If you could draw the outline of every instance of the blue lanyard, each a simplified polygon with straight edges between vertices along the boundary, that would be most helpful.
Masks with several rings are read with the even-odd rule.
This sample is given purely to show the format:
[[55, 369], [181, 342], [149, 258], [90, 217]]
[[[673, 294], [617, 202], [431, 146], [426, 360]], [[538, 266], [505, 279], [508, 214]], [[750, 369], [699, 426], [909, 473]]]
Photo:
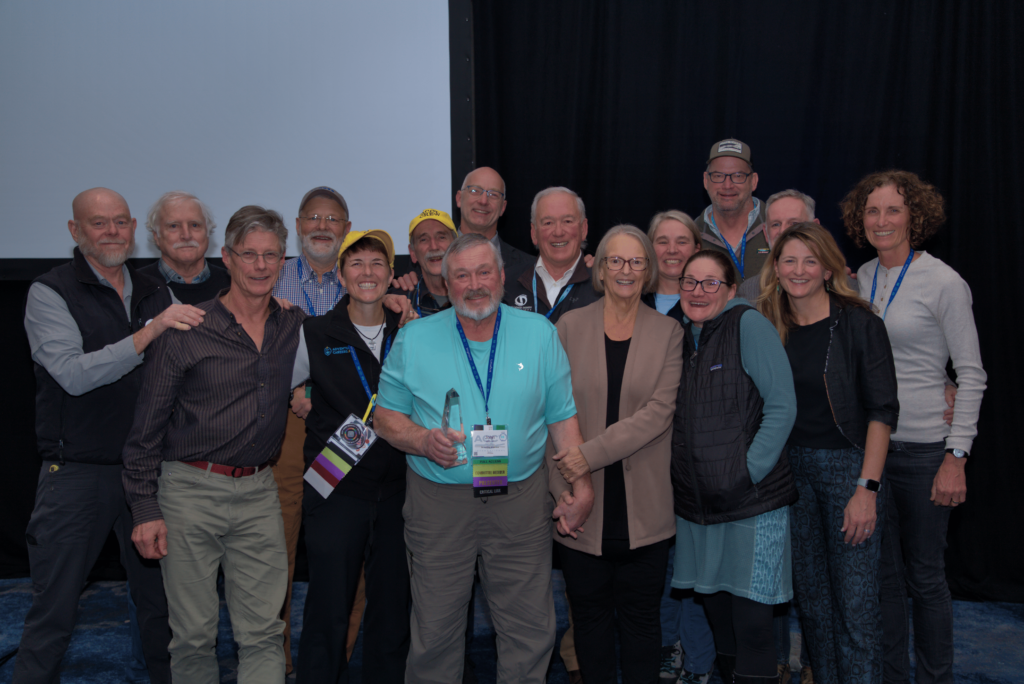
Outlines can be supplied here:
[[[741, 281], [744, 277], [745, 248], [746, 244], [747, 230], [745, 230], [739, 248], [740, 252], [739, 259], [726, 238], [719, 232], [732, 260], [738, 269]], [[718, 230], [713, 213], [711, 215], [711, 224]]]
[[480, 390], [485, 402], [485, 413], [487, 424], [491, 424], [489, 416], [489, 398], [493, 377], [493, 373], [501, 316], [500, 304], [496, 316], [489, 358], [486, 392], [476, 367], [468, 341], [460, 321], [456, 318], [456, 325], [466, 352], [471, 370], [477, 385]]
[[[575, 284], [571, 284], [566, 287], [561, 296], [545, 315], [546, 319], [550, 319], [556, 308], [565, 300], [569, 293], [573, 288]], [[534, 305], [534, 312], [539, 313], [538, 309], [539, 305], [537, 295], [537, 280], [536, 267], [535, 267], [532, 284]]]
[[[368, 398], [371, 401], [370, 412], [371, 417], [374, 408], [373, 404], [374, 396], [358, 359], [354, 345], [350, 345], [349, 351], [360, 380]], [[389, 353], [393, 338], [388, 337], [381, 359], [381, 366]]]
[[[890, 295], [889, 300], [881, 316], [884, 322], [889, 307], [895, 298], [905, 274], [909, 267], [914, 256], [914, 251], [912, 248]], [[870, 302], [874, 308], [874, 300], [876, 292], [878, 269], [880, 262], [876, 264], [872, 285], [871, 296]]]
[[[298, 263], [298, 268], [299, 286], [305, 298], [308, 307], [307, 314], [311, 316], [315, 316], [319, 315], [316, 311], [314, 306], [309, 296], [304, 288], [303, 270], [301, 257]], [[338, 295], [333, 305], [331, 305], [330, 309], [334, 308], [340, 300], [342, 296], [342, 291], [339, 282]], [[315, 274], [311, 268], [311, 273]]]
[[415, 309], [418, 316], [422, 317], [422, 313], [420, 307], [420, 291], [421, 281], [418, 281], [416, 285], [415, 292]]

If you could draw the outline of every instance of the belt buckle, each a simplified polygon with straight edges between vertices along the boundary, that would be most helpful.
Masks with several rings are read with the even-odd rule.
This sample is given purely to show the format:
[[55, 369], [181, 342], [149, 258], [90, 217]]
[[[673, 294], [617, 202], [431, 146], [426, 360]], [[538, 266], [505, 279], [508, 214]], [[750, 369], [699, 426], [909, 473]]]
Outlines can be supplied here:
[[231, 477], [236, 479], [244, 476], [244, 472], [245, 468], [241, 467], [232, 467], [231, 473]]

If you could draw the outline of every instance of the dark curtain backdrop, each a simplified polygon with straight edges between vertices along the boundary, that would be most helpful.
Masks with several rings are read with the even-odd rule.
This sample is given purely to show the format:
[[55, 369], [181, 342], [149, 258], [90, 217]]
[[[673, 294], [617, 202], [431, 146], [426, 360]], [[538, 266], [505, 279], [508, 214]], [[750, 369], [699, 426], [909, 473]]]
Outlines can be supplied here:
[[1014, 116], [1024, 109], [1023, 6], [1014, 1], [739, 2], [491, 0], [473, 4], [476, 164], [496, 167], [506, 179], [509, 205], [499, 229], [509, 242], [529, 249], [529, 206], [535, 192], [554, 184], [576, 189], [587, 205], [592, 246], [611, 225], [626, 221], [645, 229], [654, 212], [674, 207], [695, 215], [709, 203], [700, 181], [711, 143], [732, 136], [749, 143], [760, 182], [755, 194], [761, 198], [793, 186], [817, 198], [819, 219], [838, 237], [854, 269], [873, 255], [852, 248], [840, 225], [838, 202], [857, 180], [872, 171], [893, 167], [910, 169], [936, 185], [947, 199], [948, 224], [925, 248], [958, 270], [971, 286], [988, 382], [975, 448], [968, 466], [968, 504], [952, 513], [947, 559], [951, 586], [958, 597], [1024, 601], [1024, 506], [1020, 492], [1024, 469], [1015, 431], [1024, 412], [1019, 334], [1015, 334], [1024, 294], [1019, 266], [1024, 249], [1024, 235], [1018, 227], [1024, 126]]

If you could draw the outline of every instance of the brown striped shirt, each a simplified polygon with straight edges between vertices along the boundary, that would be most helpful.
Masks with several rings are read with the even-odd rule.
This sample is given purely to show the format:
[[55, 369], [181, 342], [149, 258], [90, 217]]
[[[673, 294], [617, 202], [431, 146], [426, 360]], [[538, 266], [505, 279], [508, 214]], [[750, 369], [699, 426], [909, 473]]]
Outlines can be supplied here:
[[283, 437], [291, 391], [290, 384], [301, 324], [306, 315], [298, 306], [284, 311], [272, 298], [261, 350], [218, 298], [198, 305], [208, 311], [202, 324], [188, 331], [167, 330], [147, 349], [144, 376], [132, 429], [123, 452], [125, 493], [132, 510], [135, 525], [163, 518], [156, 497], [160, 464], [164, 461], [205, 461], [237, 467], [259, 466], [277, 454]]

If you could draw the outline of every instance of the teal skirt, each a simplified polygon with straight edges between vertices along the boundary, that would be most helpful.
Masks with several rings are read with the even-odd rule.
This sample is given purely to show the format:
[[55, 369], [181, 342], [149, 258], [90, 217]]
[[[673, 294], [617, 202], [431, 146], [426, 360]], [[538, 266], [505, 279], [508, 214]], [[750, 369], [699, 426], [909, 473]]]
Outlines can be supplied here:
[[710, 594], [723, 591], [764, 604], [784, 603], [792, 598], [791, 544], [789, 526], [789, 507], [787, 506], [751, 518], [713, 525], [701, 525], [676, 517], [677, 529], [672, 587], [686, 589], [692, 588], [699, 593]]

